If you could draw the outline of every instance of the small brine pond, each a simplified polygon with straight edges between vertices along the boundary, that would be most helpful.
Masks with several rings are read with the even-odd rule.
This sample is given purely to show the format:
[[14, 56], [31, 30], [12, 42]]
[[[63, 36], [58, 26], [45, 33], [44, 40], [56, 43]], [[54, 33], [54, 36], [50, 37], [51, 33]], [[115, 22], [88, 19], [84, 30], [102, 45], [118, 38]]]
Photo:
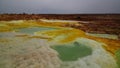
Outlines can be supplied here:
[[120, 49], [116, 51], [115, 54], [118, 61], [117, 62], [117, 63], [119, 67], [120, 68]]
[[29, 28], [24, 28], [18, 29], [18, 32], [23, 33], [30, 34], [34, 34], [34, 32], [47, 30], [54, 30], [59, 28], [46, 27], [31, 27]]
[[78, 60], [78, 59], [92, 54], [92, 49], [89, 47], [82, 44], [77, 43], [79, 42], [75, 42], [71, 44], [59, 45], [52, 46], [52, 48], [56, 50], [59, 54], [60, 59], [64, 61], [73, 61]]

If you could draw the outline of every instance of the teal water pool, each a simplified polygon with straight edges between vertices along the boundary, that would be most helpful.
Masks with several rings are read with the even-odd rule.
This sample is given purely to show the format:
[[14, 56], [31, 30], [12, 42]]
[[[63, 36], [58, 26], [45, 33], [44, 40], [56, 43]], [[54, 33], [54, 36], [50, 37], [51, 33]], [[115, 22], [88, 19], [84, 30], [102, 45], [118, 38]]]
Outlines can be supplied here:
[[19, 31], [17, 32], [29, 34], [34, 34], [34, 32], [47, 30], [54, 30], [58, 28], [46, 27], [31, 27], [29, 28], [25, 28], [17, 29]]
[[77, 43], [79, 42], [75, 42], [71, 44], [61, 45], [56, 45], [51, 47], [56, 50], [59, 54], [60, 59], [63, 61], [74, 61], [78, 59], [79, 58], [81, 58], [92, 54], [92, 49], [91, 48], [84, 45]]
[[117, 63], [119, 67], [120, 68], [120, 49], [118, 50], [117, 50], [115, 54], [117, 59]]

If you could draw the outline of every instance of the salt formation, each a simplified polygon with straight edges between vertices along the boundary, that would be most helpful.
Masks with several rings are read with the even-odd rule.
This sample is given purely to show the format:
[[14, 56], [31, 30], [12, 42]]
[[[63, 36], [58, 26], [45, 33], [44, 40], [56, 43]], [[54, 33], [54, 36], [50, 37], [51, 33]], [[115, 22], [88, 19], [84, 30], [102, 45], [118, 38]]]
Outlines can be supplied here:
[[81, 38], [77, 40], [79, 43], [79, 44], [83, 44], [87, 46], [90, 46], [91, 47], [93, 51], [91, 55], [81, 58], [77, 59], [79, 60], [73, 61], [67, 61], [63, 62], [62, 68], [118, 68], [117, 65], [117, 64], [113, 56], [106, 51], [102, 46], [103, 44], [97, 42], [89, 39], [83, 38]]
[[52, 49], [47, 45], [45, 40], [41, 39], [37, 39], [33, 38], [32, 39], [28, 38], [23, 38], [13, 37], [10, 37], [6, 38], [0, 38], [0, 68], [59, 68], [60, 66], [61, 61], [60, 60], [58, 57], [58, 55], [56, 51]]

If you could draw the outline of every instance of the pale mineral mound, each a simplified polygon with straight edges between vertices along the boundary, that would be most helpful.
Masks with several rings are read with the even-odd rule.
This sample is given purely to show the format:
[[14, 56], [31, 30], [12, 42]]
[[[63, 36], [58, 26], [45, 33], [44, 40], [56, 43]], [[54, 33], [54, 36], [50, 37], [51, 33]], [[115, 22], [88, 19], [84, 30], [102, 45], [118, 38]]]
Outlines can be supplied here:
[[58, 57], [58, 55], [56, 51], [52, 49], [47, 45], [45, 40], [41, 39], [37, 39], [33, 38], [32, 39], [26, 38], [10, 37], [6, 38], [0, 38], [0, 68], [59, 68], [60, 66], [61, 61], [60, 60]]
[[[81, 58], [79, 58], [75, 61], [66, 61], [62, 63], [62, 68], [118, 68], [118, 66], [115, 59], [112, 54], [111, 54], [104, 49], [103, 46], [105, 44], [98, 42], [97, 42], [93, 40], [85, 38], [80, 38], [76, 40], [78, 41], [77, 42], [81, 45], [78, 46], [84, 46], [82, 45], [87, 46], [92, 48], [92, 54], [87, 56], [85, 56]], [[84, 52], [85, 54], [85, 51], [81, 51]]]

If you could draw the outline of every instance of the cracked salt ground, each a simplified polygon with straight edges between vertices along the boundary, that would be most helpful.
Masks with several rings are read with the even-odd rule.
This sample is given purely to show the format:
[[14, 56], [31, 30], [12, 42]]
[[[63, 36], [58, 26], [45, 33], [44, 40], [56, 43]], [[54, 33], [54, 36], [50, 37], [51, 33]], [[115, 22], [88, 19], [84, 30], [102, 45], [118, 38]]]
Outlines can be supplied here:
[[58, 53], [54, 50], [52, 49], [47, 45], [45, 40], [41, 39], [35, 39], [19, 38], [14, 37], [10, 38], [4, 38], [0, 39], [1, 40], [7, 40], [9, 41], [3, 42], [1, 41], [0, 44], [0, 68], [60, 68], [60, 66], [61, 60], [57, 57]]

